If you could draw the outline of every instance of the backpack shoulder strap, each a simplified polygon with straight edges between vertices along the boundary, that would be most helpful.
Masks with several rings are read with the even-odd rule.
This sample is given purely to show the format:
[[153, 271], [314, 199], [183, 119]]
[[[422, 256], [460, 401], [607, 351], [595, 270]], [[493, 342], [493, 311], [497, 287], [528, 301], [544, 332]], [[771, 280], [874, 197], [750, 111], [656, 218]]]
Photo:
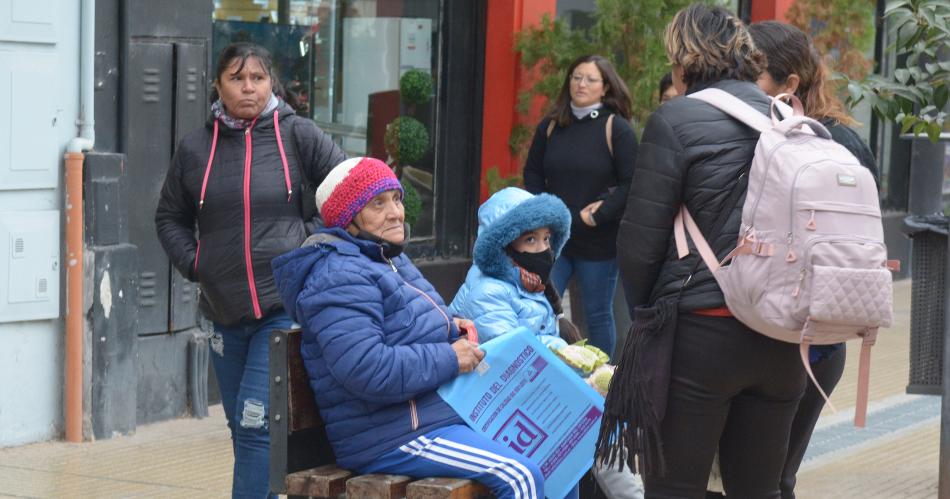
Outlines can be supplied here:
[[[679, 259], [689, 254], [689, 249], [686, 239], [686, 232], [691, 236], [701, 258], [695, 264], [683, 288], [698, 268], [700, 263], [705, 263], [712, 271], [716, 271], [720, 265], [715, 253], [697, 225], [683, 202], [674, 220], [673, 233]], [[710, 231], [716, 238], [721, 233], [729, 217], [746, 191], [748, 182], [748, 172], [744, 169], [737, 179], [728, 197], [724, 203], [725, 209], [721, 210]]]
[[612, 133], [612, 128], [615, 115], [614, 114], [610, 114], [607, 119], [606, 124], [606, 139], [609, 152], [612, 158], [613, 156]]
[[740, 99], [729, 93], [723, 90], [715, 88], [708, 88], [691, 94], [687, 97], [703, 101], [726, 113], [754, 129], [760, 132], [773, 128], [773, 124], [770, 119]]
[[[289, 137], [291, 142], [291, 146], [295, 153], [298, 161], [298, 166], [302, 161], [302, 157], [298, 147], [298, 143], [295, 132], [296, 126], [296, 118], [292, 118], [288, 121], [290, 121], [289, 133]], [[306, 175], [302, 175], [303, 178], [306, 179]]]

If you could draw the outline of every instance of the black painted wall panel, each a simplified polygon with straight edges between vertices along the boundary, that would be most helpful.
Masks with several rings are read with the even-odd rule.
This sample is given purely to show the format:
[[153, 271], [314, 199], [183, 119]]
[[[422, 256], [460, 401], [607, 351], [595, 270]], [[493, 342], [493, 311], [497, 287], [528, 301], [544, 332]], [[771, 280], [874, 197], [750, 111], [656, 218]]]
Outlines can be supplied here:
[[[187, 133], [203, 125], [206, 120], [208, 111], [207, 98], [207, 81], [208, 50], [206, 42], [174, 43], [175, 66], [174, 123], [175, 145]], [[177, 331], [196, 326], [198, 313], [197, 302], [197, 285], [185, 279], [173, 267], [169, 271], [170, 276], [169, 331]]]
[[195, 0], [127, 0], [126, 5], [130, 12], [128, 33], [130, 37], [191, 37], [202, 38], [210, 40], [211, 34], [213, 1]]
[[136, 348], [135, 322], [136, 310], [134, 301], [137, 275], [134, 271], [138, 264], [136, 247], [128, 244], [118, 244], [105, 247], [95, 246], [91, 247], [95, 254], [92, 313], [93, 336], [91, 344], [93, 371], [91, 410], [93, 433], [96, 439], [108, 438], [118, 434], [127, 434], [135, 431], [137, 397], [135, 368]]
[[189, 415], [188, 402], [188, 342], [193, 335], [189, 333], [150, 335], [136, 338], [137, 346], [136, 358], [137, 390], [137, 424], [146, 424]]
[[130, 242], [139, 248], [139, 323], [138, 334], [144, 334], [168, 331], [169, 295], [169, 280], [170, 264], [157, 238], [154, 223], [154, 215], [161, 187], [171, 159], [173, 147], [172, 125], [173, 67], [173, 48], [172, 43], [132, 42], [129, 50], [130, 56], [125, 94], [127, 166], [130, 184], [130, 197], [135, 200], [130, 209]]

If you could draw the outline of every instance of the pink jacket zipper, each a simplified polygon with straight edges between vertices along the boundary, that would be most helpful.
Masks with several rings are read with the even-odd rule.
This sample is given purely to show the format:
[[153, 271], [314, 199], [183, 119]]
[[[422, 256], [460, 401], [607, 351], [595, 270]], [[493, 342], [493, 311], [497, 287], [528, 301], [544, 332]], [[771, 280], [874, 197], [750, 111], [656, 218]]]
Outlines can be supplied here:
[[193, 266], [193, 273], [197, 275], [197, 271], [200, 253], [201, 244], [201, 240], [200, 239], [197, 241], [197, 245], [195, 258]]
[[251, 243], [251, 208], [250, 189], [252, 154], [252, 149], [251, 130], [256, 122], [256, 118], [245, 131], [245, 143], [246, 147], [244, 177], [243, 191], [244, 201], [243, 205], [244, 209], [244, 242], [246, 273], [255, 318], [261, 319], [262, 315], [254, 277], [252, 260]]
[[[256, 117], [245, 131], [245, 143], [246, 147], [243, 195], [244, 199], [244, 230], [245, 262], [251, 298], [255, 315], [259, 320], [262, 316], [253, 271], [251, 249], [250, 182], [252, 155], [251, 131], [257, 120]], [[292, 200], [292, 190], [288, 163], [282, 141], [279, 125], [279, 110], [275, 110], [273, 115], [276, 138], [280, 155], [287, 192], [287, 203]], [[203, 208], [206, 193], [215, 154], [219, 130], [218, 120], [216, 119], [213, 124], [212, 142], [200, 193], [199, 210]], [[197, 272], [200, 243], [199, 239], [193, 271]]]
[[406, 285], [417, 292], [429, 302], [443, 317], [446, 322], [447, 330], [447, 335], [451, 335], [451, 322], [447, 315], [429, 295], [412, 285], [399, 274], [397, 269], [391, 259], [386, 258], [382, 252], [382, 248], [380, 249], [382, 257], [388, 262], [393, 270], [403, 281]]

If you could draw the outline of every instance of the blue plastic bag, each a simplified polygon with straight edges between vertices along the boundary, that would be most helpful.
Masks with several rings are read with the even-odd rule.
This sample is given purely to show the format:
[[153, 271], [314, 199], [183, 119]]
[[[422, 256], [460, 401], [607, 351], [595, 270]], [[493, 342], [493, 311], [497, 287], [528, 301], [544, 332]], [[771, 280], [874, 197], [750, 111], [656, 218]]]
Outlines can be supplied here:
[[486, 356], [474, 372], [460, 376], [439, 388], [438, 393], [475, 431], [527, 457], [538, 465], [545, 479], [544, 487], [546, 498], [561, 499], [567, 494], [593, 464], [593, 454], [605, 400], [552, 352], [545, 347], [530, 331], [522, 327], [480, 345]]

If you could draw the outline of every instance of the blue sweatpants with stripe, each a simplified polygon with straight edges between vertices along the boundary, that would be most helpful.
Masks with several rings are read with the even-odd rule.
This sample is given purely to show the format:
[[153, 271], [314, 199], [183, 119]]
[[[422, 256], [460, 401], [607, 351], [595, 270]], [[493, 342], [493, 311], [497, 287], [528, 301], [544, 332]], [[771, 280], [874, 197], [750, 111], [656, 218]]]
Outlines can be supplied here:
[[418, 477], [438, 476], [471, 479], [487, 485], [497, 499], [543, 499], [543, 477], [538, 467], [523, 456], [481, 435], [464, 425], [453, 425], [429, 432], [382, 456], [361, 472], [396, 474]]

